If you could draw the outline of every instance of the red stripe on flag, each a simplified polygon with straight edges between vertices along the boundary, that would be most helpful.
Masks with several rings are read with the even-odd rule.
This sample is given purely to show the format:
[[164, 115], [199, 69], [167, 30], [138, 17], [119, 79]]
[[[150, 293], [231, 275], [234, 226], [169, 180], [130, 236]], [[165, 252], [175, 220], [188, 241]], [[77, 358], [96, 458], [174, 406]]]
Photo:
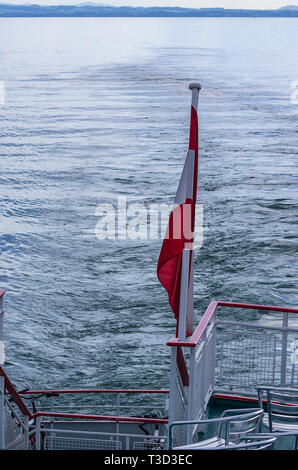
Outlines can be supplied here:
[[197, 196], [197, 191], [198, 169], [198, 117], [197, 112], [192, 105], [191, 110], [191, 119], [190, 132], [189, 145], [189, 149], [195, 151], [194, 172], [193, 192], [193, 196], [192, 200], [193, 204], [192, 209], [193, 207], [192, 220], [192, 230], [194, 233], [195, 221], [195, 208]]

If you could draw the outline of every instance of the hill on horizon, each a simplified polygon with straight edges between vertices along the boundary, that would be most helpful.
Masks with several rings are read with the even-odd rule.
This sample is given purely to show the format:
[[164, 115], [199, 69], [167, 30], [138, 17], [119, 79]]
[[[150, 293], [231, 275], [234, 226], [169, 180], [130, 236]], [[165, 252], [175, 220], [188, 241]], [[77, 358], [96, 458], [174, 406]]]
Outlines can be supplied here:
[[260, 10], [256, 9], [252, 10], [238, 9], [210, 8], [202, 8], [198, 9], [179, 7], [144, 7], [122, 6], [112, 6], [104, 3], [85, 2], [71, 5], [43, 5], [31, 3], [18, 4], [8, 3], [0, 3], [0, 17], [257, 17], [298, 17], [298, 6], [292, 5], [282, 7], [276, 10]]

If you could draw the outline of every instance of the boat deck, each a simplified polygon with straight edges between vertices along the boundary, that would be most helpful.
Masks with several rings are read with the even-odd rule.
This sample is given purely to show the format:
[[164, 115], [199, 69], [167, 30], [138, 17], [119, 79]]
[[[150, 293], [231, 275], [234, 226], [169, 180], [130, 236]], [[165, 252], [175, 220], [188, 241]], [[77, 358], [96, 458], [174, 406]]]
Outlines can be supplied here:
[[[172, 337], [167, 343], [171, 351], [169, 390], [27, 390], [18, 393], [2, 367], [0, 367], [0, 447], [6, 449], [51, 449], [162, 450], [194, 444], [213, 435], [214, 424], [203, 425], [200, 420], [219, 418], [225, 410], [248, 410], [263, 407], [266, 414], [269, 401], [264, 400], [258, 401], [257, 386], [282, 387], [292, 394], [292, 402], [285, 401], [278, 387], [274, 392], [277, 397], [271, 401], [270, 409], [278, 407], [276, 416], [283, 421], [282, 428], [290, 424], [291, 435], [278, 435], [273, 428], [273, 434], [276, 438], [274, 449], [293, 449], [298, 431], [298, 370], [297, 363], [298, 309], [270, 306], [212, 301], [191, 337], [184, 341]], [[247, 321], [233, 320], [222, 309], [237, 309], [233, 318], [237, 318], [237, 310], [246, 313]], [[171, 428], [176, 422], [178, 430], [171, 436]], [[262, 425], [258, 432], [269, 434], [267, 429]], [[73, 400], [72, 396], [81, 397], [81, 403]], [[289, 414], [286, 423], [284, 407]], [[201, 425], [188, 424], [199, 421]]]

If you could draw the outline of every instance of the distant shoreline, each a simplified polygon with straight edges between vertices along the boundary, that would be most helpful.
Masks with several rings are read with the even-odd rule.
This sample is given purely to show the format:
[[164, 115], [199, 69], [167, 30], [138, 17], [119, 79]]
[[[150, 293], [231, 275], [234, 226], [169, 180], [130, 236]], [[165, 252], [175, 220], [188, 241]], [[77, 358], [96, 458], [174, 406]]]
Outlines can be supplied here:
[[106, 17], [159, 18], [189, 18], [193, 17], [208, 18], [225, 18], [229, 17], [242, 18], [298, 18], [298, 7], [286, 7], [276, 10], [244, 10], [216, 8], [209, 8], [196, 9], [173, 7], [122, 7], [102, 6], [94, 4], [41, 6], [42, 5], [24, 5], [0, 4], [0, 17], [8, 17], [12, 18], [19, 17], [80, 17]]

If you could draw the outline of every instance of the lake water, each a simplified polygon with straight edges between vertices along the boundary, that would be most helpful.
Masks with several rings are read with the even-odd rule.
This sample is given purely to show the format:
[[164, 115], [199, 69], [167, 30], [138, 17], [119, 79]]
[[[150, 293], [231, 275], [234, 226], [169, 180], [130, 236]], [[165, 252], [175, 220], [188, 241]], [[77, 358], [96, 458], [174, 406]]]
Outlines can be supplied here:
[[5, 325], [6, 369], [18, 387], [168, 387], [169, 352], [165, 342], [175, 333], [175, 322], [167, 301], [167, 295], [155, 277], [161, 240], [100, 240], [95, 236], [96, 208], [101, 203], [114, 204], [118, 195], [127, 196], [129, 202], [172, 203], [187, 150], [190, 96], [187, 86], [190, 81], [200, 81], [203, 87], [200, 98], [200, 152], [198, 201], [204, 206], [204, 243], [195, 260], [195, 306], [197, 320], [212, 299], [298, 306], [297, 274], [298, 106], [291, 83], [298, 80], [298, 19], [213, 18], [143, 19], [111, 18], [1, 19], [0, 23], [0, 78], [6, 85], [5, 103], [0, 106], [1, 160], [0, 191], [1, 217], [1, 250], [0, 287], [7, 289]]

